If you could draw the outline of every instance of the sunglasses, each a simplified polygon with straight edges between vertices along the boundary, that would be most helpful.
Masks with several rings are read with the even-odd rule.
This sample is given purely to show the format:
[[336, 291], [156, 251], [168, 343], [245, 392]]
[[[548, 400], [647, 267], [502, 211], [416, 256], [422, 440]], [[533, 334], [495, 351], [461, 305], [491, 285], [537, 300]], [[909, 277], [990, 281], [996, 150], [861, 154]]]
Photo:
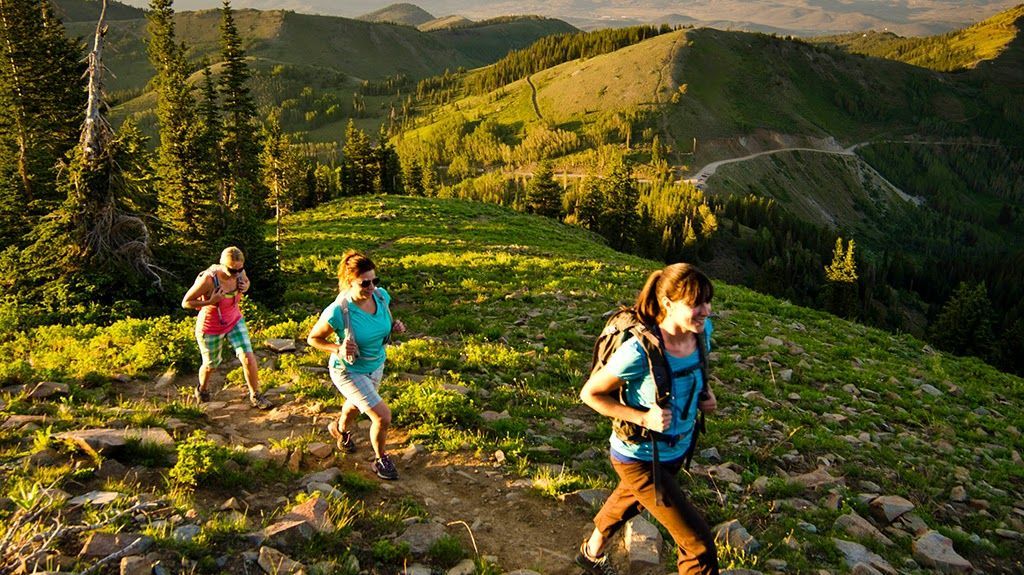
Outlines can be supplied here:
[[239, 274], [244, 271], [244, 267], [235, 268], [231, 268], [229, 267], [225, 269], [232, 275], [236, 275]]
[[371, 285], [375, 286], [379, 286], [382, 280], [378, 277], [375, 278], [367, 280], [363, 280], [359, 282], [360, 287], [365, 289], [370, 287]]

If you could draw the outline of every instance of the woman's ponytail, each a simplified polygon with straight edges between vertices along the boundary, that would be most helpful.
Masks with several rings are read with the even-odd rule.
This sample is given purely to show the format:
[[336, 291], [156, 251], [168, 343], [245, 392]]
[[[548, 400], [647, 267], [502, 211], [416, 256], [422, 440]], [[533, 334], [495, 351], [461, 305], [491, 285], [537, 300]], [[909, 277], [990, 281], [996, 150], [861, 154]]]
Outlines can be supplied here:
[[657, 322], [661, 316], [662, 311], [658, 296], [658, 287], [659, 281], [662, 275], [662, 270], [657, 270], [650, 274], [644, 286], [638, 294], [634, 307], [637, 313], [645, 323], [653, 324]]

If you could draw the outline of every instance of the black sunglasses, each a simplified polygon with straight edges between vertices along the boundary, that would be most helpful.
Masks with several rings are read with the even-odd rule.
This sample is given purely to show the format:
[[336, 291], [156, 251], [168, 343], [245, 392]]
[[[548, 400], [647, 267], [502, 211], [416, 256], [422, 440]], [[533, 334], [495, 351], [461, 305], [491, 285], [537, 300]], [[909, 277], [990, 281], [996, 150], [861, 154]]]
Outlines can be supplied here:
[[359, 285], [364, 289], [370, 287], [371, 285], [375, 286], [379, 286], [382, 280], [378, 277], [367, 280], [362, 280]]
[[231, 267], [225, 269], [232, 275], [236, 275], [239, 274], [244, 271], [244, 267], [234, 268], [229, 268]]

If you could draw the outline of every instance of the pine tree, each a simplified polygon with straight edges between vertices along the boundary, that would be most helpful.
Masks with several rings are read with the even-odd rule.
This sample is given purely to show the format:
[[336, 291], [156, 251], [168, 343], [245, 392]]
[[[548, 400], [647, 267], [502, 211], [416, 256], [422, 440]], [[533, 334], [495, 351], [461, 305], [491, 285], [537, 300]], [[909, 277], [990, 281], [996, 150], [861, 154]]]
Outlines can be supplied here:
[[529, 183], [527, 190], [527, 208], [528, 212], [555, 219], [560, 219], [562, 214], [562, 204], [563, 192], [562, 188], [553, 178], [553, 172], [551, 162], [546, 160], [541, 162]]
[[268, 204], [274, 211], [276, 235], [276, 249], [279, 255], [282, 248], [282, 216], [290, 212], [300, 203], [306, 184], [306, 167], [301, 157], [292, 147], [288, 137], [281, 131], [279, 110], [269, 117], [264, 133], [264, 147], [261, 159], [264, 170], [264, 181], [269, 191]]
[[205, 246], [210, 239], [212, 222], [213, 198], [209, 176], [202, 172], [210, 167], [202, 162], [204, 150], [196, 141], [201, 134], [196, 128], [196, 102], [188, 78], [187, 63], [184, 56], [185, 47], [176, 42], [171, 0], [152, 0], [147, 14], [149, 39], [148, 50], [150, 62], [156, 72], [152, 81], [157, 95], [157, 114], [160, 139], [156, 168], [161, 222], [171, 230], [174, 236], [170, 241], [172, 245]]
[[222, 9], [221, 36], [221, 53], [223, 64], [219, 87], [221, 106], [221, 151], [226, 182], [223, 201], [232, 210], [241, 210], [258, 215], [265, 198], [265, 190], [260, 182], [260, 168], [258, 160], [260, 148], [256, 120], [256, 109], [248, 84], [251, 75], [246, 62], [241, 39], [235, 24], [229, 0], [224, 0]]
[[403, 192], [402, 170], [400, 160], [394, 146], [389, 142], [385, 128], [382, 126], [378, 136], [378, 144], [373, 150], [373, 156], [376, 169], [374, 188], [377, 193], [390, 194]]
[[402, 179], [405, 193], [414, 196], [420, 196], [424, 195], [423, 186], [423, 170], [419, 161], [415, 157], [402, 162]]
[[987, 360], [994, 360], [995, 345], [993, 308], [984, 283], [973, 284], [961, 282], [954, 293], [942, 308], [930, 328], [931, 339], [938, 347], [959, 355], [971, 355]]
[[439, 190], [439, 183], [434, 166], [427, 164], [422, 167], [422, 175], [421, 186], [423, 195], [430, 197], [436, 197]]
[[67, 37], [60, 22], [53, 14], [51, 4], [45, 0], [0, 0], [0, 243], [7, 245], [26, 245], [22, 235], [35, 224], [38, 218], [52, 210], [62, 199], [55, 186], [57, 161], [75, 145], [85, 106], [82, 53], [76, 42]]
[[254, 297], [271, 304], [277, 303], [283, 293], [277, 250], [265, 239], [264, 226], [266, 188], [263, 183], [260, 161], [261, 150], [256, 123], [256, 109], [248, 85], [250, 75], [229, 0], [224, 0], [222, 9], [221, 36], [222, 73], [219, 86], [221, 118], [221, 162], [224, 180], [222, 196], [226, 213], [222, 244], [239, 246], [245, 255], [248, 276], [252, 279]]
[[374, 192], [374, 181], [378, 175], [373, 151], [368, 137], [363, 131], [355, 126], [354, 122], [351, 118], [347, 125], [345, 135], [345, 142], [342, 149], [343, 158], [342, 169], [342, 193], [346, 195], [366, 195]]
[[575, 217], [576, 223], [589, 230], [598, 231], [601, 215], [604, 211], [605, 201], [604, 193], [598, 181], [588, 176], [581, 182], [578, 202], [575, 207]]
[[67, 199], [32, 231], [37, 241], [24, 251], [25, 284], [39, 284], [37, 301], [58, 309], [72, 308], [77, 304], [110, 302], [120, 298], [137, 298], [148, 285], [162, 287], [160, 269], [154, 262], [150, 248], [150, 234], [143, 218], [130, 210], [151, 203], [145, 191], [132, 188], [146, 179], [144, 149], [139, 133], [131, 127], [118, 138], [102, 113], [105, 108], [102, 95], [104, 17], [102, 12], [95, 34], [94, 47], [88, 58], [88, 93], [85, 117], [78, 145], [70, 153], [58, 186]]
[[629, 164], [624, 163], [615, 167], [612, 173], [602, 186], [605, 198], [605, 204], [599, 220], [599, 233], [605, 237], [613, 248], [623, 251], [627, 251], [634, 247], [638, 228], [637, 208], [639, 201], [639, 192]]

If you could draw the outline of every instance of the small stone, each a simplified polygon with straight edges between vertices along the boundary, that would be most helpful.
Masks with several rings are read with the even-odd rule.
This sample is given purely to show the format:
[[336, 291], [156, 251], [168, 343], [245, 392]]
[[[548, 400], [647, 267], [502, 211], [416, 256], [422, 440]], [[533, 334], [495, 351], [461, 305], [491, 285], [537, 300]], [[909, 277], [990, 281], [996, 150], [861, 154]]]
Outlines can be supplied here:
[[187, 524], [175, 528], [172, 534], [172, 538], [177, 541], [186, 542], [191, 541], [201, 533], [201, 527], [195, 525]]
[[912, 545], [913, 558], [921, 564], [928, 567], [932, 567], [944, 573], [968, 573], [974, 570], [972, 564], [955, 552], [953, 547], [952, 540], [936, 531], [928, 531], [916, 539]]
[[418, 455], [422, 454], [427, 452], [427, 448], [423, 445], [418, 443], [411, 443], [400, 452], [400, 456], [403, 461], [409, 461]]
[[177, 375], [175, 368], [171, 367], [164, 371], [157, 379], [154, 386], [158, 388], [165, 387], [172, 384]]
[[496, 450], [493, 455], [494, 461], [500, 465], [506, 463], [506, 458], [505, 453], [501, 450]]
[[870, 502], [871, 515], [880, 521], [884, 521], [887, 524], [892, 522], [901, 515], [910, 511], [915, 508], [914, 504], [899, 496], [889, 495], [876, 498]]
[[296, 350], [295, 339], [275, 338], [265, 340], [265, 345], [272, 350], [279, 353], [288, 352], [292, 352]]
[[822, 487], [835, 485], [843, 483], [843, 479], [832, 476], [825, 468], [819, 468], [814, 471], [790, 478], [794, 482], [801, 485], [806, 489], [815, 489]]
[[732, 547], [741, 550], [746, 553], [752, 553], [756, 551], [760, 548], [760, 544], [745, 528], [736, 519], [724, 522], [716, 526], [712, 530], [715, 536], [715, 541], [725, 541]]
[[132, 556], [122, 557], [120, 563], [120, 575], [151, 575], [153, 568], [153, 562], [144, 556], [134, 555]]
[[783, 340], [772, 336], [765, 336], [762, 342], [764, 345], [773, 347], [785, 345], [784, 344]]
[[779, 377], [782, 381], [789, 382], [792, 380], [793, 375], [794, 371], [791, 369], [784, 369], [779, 371]]
[[432, 523], [419, 523], [411, 525], [396, 539], [397, 543], [405, 542], [409, 544], [410, 552], [414, 555], [423, 555], [440, 539], [445, 535], [445, 529], [443, 525], [431, 522]]
[[708, 468], [708, 472], [711, 477], [733, 484], [742, 484], [742, 477], [725, 464]]
[[297, 472], [300, 470], [302, 462], [302, 450], [296, 449], [289, 455], [287, 465], [289, 470], [293, 472]]
[[301, 485], [306, 486], [312, 483], [321, 483], [334, 484], [341, 476], [341, 470], [336, 467], [332, 467], [323, 470], [305, 475], [300, 481]]
[[605, 489], [585, 489], [558, 496], [560, 500], [567, 503], [584, 507], [589, 509], [601, 507], [610, 495], [612, 491]]
[[716, 462], [721, 461], [721, 457], [716, 447], [711, 447], [700, 451], [700, 458], [707, 461]]
[[839, 530], [857, 539], [868, 539], [880, 542], [884, 545], [889, 546], [893, 545], [892, 541], [866, 520], [855, 513], [851, 512], [836, 519], [834, 525], [835, 529]]
[[660, 550], [662, 543], [661, 534], [655, 526], [641, 516], [637, 516], [629, 520], [626, 524], [623, 535], [631, 573], [638, 573], [650, 567], [660, 565]]
[[950, 501], [957, 502], [961, 503], [968, 500], [966, 489], [962, 485], [957, 485], [952, 488], [950, 492]]
[[44, 382], [38, 382], [27, 395], [27, 398], [33, 400], [39, 400], [57, 396], [66, 396], [70, 392], [69, 387], [66, 383]]
[[273, 548], [264, 546], [260, 548], [258, 560], [258, 565], [269, 575], [278, 575], [295, 574], [305, 569], [304, 565], [291, 559], [279, 551]]
[[943, 392], [931, 385], [926, 383], [920, 386], [921, 391], [933, 397], [938, 397], [943, 395]]
[[464, 559], [446, 572], [446, 575], [474, 575], [476, 572], [476, 565], [472, 559]]
[[865, 563], [885, 575], [898, 575], [898, 571], [894, 568], [882, 557], [870, 551], [865, 547], [857, 543], [836, 538], [833, 538], [832, 541], [843, 555], [847, 565], [851, 568], [855, 567], [858, 563]]
[[333, 454], [333, 446], [322, 442], [312, 442], [306, 445], [306, 451], [318, 459], [325, 459]]
[[490, 410], [486, 410], [480, 414], [481, 417], [485, 422], [490, 423], [507, 419], [511, 417], [507, 410], [500, 413]]
[[111, 504], [123, 495], [117, 492], [101, 491], [92, 491], [85, 494], [75, 497], [68, 502], [69, 505], [84, 505], [86, 504], [99, 506]]

